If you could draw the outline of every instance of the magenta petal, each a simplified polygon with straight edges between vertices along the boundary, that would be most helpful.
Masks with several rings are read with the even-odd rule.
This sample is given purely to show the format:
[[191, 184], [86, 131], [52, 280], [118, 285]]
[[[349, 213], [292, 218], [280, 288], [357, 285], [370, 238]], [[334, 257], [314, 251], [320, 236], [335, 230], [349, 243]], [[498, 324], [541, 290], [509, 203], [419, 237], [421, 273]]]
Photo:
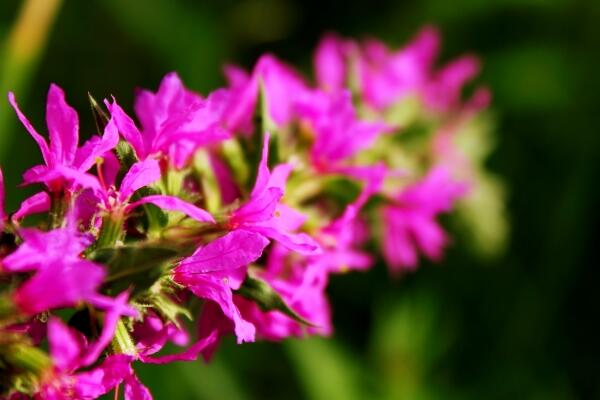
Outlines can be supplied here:
[[314, 60], [316, 77], [318, 85], [322, 88], [328, 91], [336, 91], [341, 89], [345, 86], [346, 76], [346, 69], [344, 53], [343, 49], [344, 45], [343, 39], [334, 34], [326, 34], [319, 43], [316, 50]]
[[283, 195], [283, 192], [277, 188], [269, 188], [258, 196], [252, 198], [246, 203], [233, 212], [230, 218], [230, 223], [232, 226], [258, 222], [267, 221], [273, 217], [279, 201]]
[[385, 227], [383, 243], [383, 254], [391, 272], [395, 275], [404, 269], [412, 270], [417, 266], [418, 258], [417, 252], [411, 238], [409, 228], [406, 222], [406, 217], [403, 212], [392, 207], [387, 207], [383, 209], [383, 219], [385, 222]]
[[18, 249], [3, 259], [3, 267], [9, 271], [16, 272], [40, 269], [44, 269], [61, 263], [76, 262], [82, 261], [79, 256], [83, 250], [89, 246], [92, 240], [90, 236], [73, 231], [70, 227], [66, 227], [44, 232], [32, 228], [26, 229], [21, 229], [19, 232], [24, 241]]
[[274, 57], [268, 54], [262, 56], [258, 61], [253, 74], [259, 79], [264, 89], [265, 100], [270, 118], [280, 127], [289, 123], [293, 116], [295, 98], [309, 90], [303, 81], [302, 77], [289, 67]]
[[15, 304], [25, 314], [33, 315], [49, 309], [75, 305], [79, 302], [94, 298], [105, 274], [102, 267], [86, 260], [76, 261], [63, 264], [55, 264], [47, 267], [36, 274], [16, 290], [13, 297]]
[[64, 91], [57, 85], [51, 84], [48, 94], [46, 112], [46, 120], [50, 137], [50, 149], [56, 161], [63, 164], [70, 165], [74, 160], [79, 140], [79, 122], [77, 112], [66, 103]]
[[448, 239], [446, 234], [439, 224], [431, 216], [415, 214], [411, 219], [412, 231], [415, 240], [419, 247], [427, 257], [434, 261], [439, 261], [442, 256], [444, 248], [448, 242]]
[[177, 337], [180, 331], [185, 337], [188, 333], [181, 331], [170, 322], [163, 323], [162, 319], [152, 312], [148, 312], [144, 316], [143, 320], [137, 323], [134, 328], [133, 337], [136, 343], [136, 348], [139, 355], [151, 355], [161, 350], [169, 339]]
[[[106, 311], [103, 323], [103, 328], [100, 336], [97, 341], [89, 346], [86, 356], [82, 360], [81, 365], [84, 366], [90, 365], [95, 362], [101, 353], [106, 347], [112, 341], [118, 320], [124, 315], [131, 315], [132, 310], [137, 314], [127, 303], [128, 293], [124, 292], [119, 295], [114, 299], [101, 299], [105, 301], [108, 300], [110, 305]], [[96, 305], [105, 306], [101, 302], [92, 297], [88, 299], [89, 302]]]
[[78, 399], [94, 399], [112, 390], [125, 379], [133, 373], [130, 365], [132, 361], [131, 357], [123, 354], [109, 355], [101, 365], [89, 371], [79, 373], [72, 377], [73, 382], [73, 387], [69, 388], [76, 394]]
[[106, 126], [104, 130], [104, 134], [101, 138], [96, 136], [85, 142], [83, 146], [78, 149], [73, 163], [80, 171], [87, 171], [94, 165], [99, 157], [103, 157], [106, 153], [117, 146], [119, 138], [118, 131], [114, 119], [111, 119]]
[[204, 275], [176, 275], [176, 281], [185, 286], [197, 296], [201, 298], [211, 300], [219, 305], [226, 316], [233, 321], [235, 333], [237, 337], [238, 344], [245, 342], [252, 342], [255, 338], [255, 330], [254, 326], [243, 318], [238, 309], [233, 302], [232, 292], [230, 287], [222, 280], [216, 281]]
[[38, 213], [45, 212], [49, 210], [51, 205], [50, 196], [45, 192], [39, 192], [30, 197], [26, 199], [21, 203], [20, 207], [12, 216], [12, 220], [16, 222], [23, 218], [32, 214]]
[[125, 400], [152, 400], [152, 396], [148, 388], [143, 385], [139, 380], [136, 375], [132, 373], [125, 380], [124, 394]]
[[226, 64], [223, 68], [223, 72], [227, 81], [228, 85], [235, 88], [240, 87], [244, 85], [249, 81], [250, 77], [248, 73], [244, 69], [234, 65]]
[[181, 212], [194, 219], [200, 222], [204, 222], [215, 223], [215, 221], [211, 214], [206, 211], [183, 200], [177, 197], [164, 195], [151, 195], [142, 198], [138, 201], [131, 203], [128, 207], [128, 211], [144, 204], [153, 204], [163, 209], [170, 211], [176, 211]]
[[251, 193], [251, 197], [259, 194], [266, 190], [269, 181], [270, 175], [268, 164], [269, 145], [270, 135], [267, 131], [264, 134], [262, 150], [261, 155], [261, 159], [259, 163], [257, 175], [256, 179], [255, 184]]
[[19, 108], [14, 95], [11, 91], [8, 94], [8, 98], [11, 105], [15, 111], [19, 119], [36, 142], [39, 147], [46, 165], [51, 165], [53, 162], [53, 158], [51, 154], [46, 141], [35, 129]]
[[175, 270], [175, 274], [207, 274], [215, 271], [235, 269], [241, 267], [246, 266], [255, 261], [261, 256], [264, 249], [270, 242], [259, 234], [243, 230], [235, 230], [211, 242], [195, 251], [193, 255], [183, 260]]
[[96, 177], [88, 173], [64, 166], [60, 165], [52, 171], [53, 173], [49, 174], [44, 181], [48, 182], [57, 177], [61, 177], [68, 181], [72, 188], [88, 188], [97, 193], [101, 192], [102, 190], [100, 183]]
[[291, 250], [293, 250], [301, 254], [310, 255], [319, 253], [321, 249], [318, 243], [310, 236], [304, 233], [289, 233], [283, 230], [273, 226], [263, 225], [254, 225], [248, 228], [269, 238], [274, 240]]
[[199, 354], [216, 341], [217, 332], [212, 332], [211, 334], [198, 341], [183, 352], [176, 354], [166, 355], [154, 357], [144, 356], [140, 356], [140, 358], [144, 363], [157, 364], [164, 364], [179, 361], [195, 361], [198, 357]]
[[259, 84], [258, 78], [254, 74], [246, 80], [240, 79], [240, 74], [236, 72], [235, 85], [231, 87], [231, 97], [224, 114], [226, 127], [232, 130], [248, 135], [252, 133], [252, 119], [258, 96]]
[[154, 159], [147, 159], [136, 163], [135, 163], [125, 175], [120, 185], [120, 197], [123, 202], [127, 201], [135, 191], [141, 188], [153, 183], [160, 178], [161, 174], [160, 167], [158, 161]]
[[77, 331], [73, 330], [67, 326], [57, 317], [51, 317], [48, 323], [48, 341], [53, 363], [60, 371], [69, 371], [78, 366], [79, 358], [85, 345], [85, 338]]
[[139, 160], [140, 159], [145, 159], [147, 156], [146, 148], [143, 137], [133, 121], [123, 110], [117, 103], [113, 97], [113, 102], [104, 101], [111, 114], [112, 119], [114, 119], [120, 133], [133, 148]]

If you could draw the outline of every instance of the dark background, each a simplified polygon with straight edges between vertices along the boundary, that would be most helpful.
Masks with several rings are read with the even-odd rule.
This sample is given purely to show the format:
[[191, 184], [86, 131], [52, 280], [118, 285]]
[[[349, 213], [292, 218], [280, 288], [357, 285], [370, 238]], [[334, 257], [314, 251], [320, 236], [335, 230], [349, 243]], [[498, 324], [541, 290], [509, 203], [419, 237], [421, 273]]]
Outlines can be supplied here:
[[[2, 90], [14, 89], [24, 110], [41, 132], [44, 128], [45, 95], [50, 81], [65, 88], [69, 101], [80, 111], [82, 137], [94, 131], [87, 103], [87, 90], [99, 98], [114, 94], [130, 111], [135, 87], [156, 88], [164, 73], [176, 69], [188, 86], [203, 93], [222, 85], [221, 65], [231, 61], [249, 67], [263, 51], [272, 52], [310, 74], [312, 51], [322, 33], [332, 29], [350, 37], [377, 36], [396, 46], [405, 42], [425, 23], [437, 24], [443, 33], [443, 60], [470, 51], [480, 55], [485, 65], [479, 81], [488, 84], [494, 93], [493, 113], [497, 122], [497, 146], [487, 166], [507, 181], [511, 235], [506, 253], [494, 259], [483, 260], [470, 252], [458, 233], [442, 265], [425, 264], [414, 274], [392, 281], [381, 264], [369, 273], [334, 277], [331, 288], [336, 333], [331, 340], [286, 341], [282, 344], [258, 343], [239, 347], [227, 340], [211, 365], [199, 363], [137, 368], [157, 399], [262, 399], [267, 398], [372, 399], [600, 399], [600, 350], [597, 325], [599, 319], [598, 260], [600, 133], [597, 123], [600, 106], [600, 3], [594, 2], [559, 0], [454, 0], [341, 2], [288, 0], [198, 1], [186, 0], [63, 1], [42, 53], [21, 75], [18, 88], [5, 67]], [[12, 212], [28, 190], [14, 190], [24, 169], [40, 158], [32, 140], [12, 115], [0, 124], [0, 160], [9, 187], [8, 208]], [[0, 46], [5, 42], [22, 2], [10, 0], [0, 4]], [[0, 48], [0, 67], [9, 62], [5, 45]], [[0, 114], [7, 112], [8, 103], [0, 98]]]

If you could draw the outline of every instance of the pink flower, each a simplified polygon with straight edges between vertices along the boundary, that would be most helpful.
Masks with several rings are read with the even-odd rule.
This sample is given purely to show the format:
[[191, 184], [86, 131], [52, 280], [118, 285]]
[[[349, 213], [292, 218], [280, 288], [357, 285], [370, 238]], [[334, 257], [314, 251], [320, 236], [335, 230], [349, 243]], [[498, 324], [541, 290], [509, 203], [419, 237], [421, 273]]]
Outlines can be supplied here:
[[[480, 61], [474, 56], [468, 55], [452, 61], [434, 74], [425, 89], [425, 101], [428, 107], [439, 112], [446, 112], [453, 109], [458, 110], [462, 105], [461, 96], [464, 85], [478, 74], [480, 69]], [[474, 99], [482, 95], [476, 91], [474, 95]]]
[[81, 258], [81, 254], [92, 242], [91, 236], [77, 232], [72, 220], [66, 227], [44, 232], [34, 229], [24, 229], [19, 232], [24, 241], [18, 249], [2, 260], [3, 268], [7, 272], [18, 273], [35, 271], [34, 275], [23, 283], [13, 294], [13, 301], [22, 314], [33, 315], [50, 309], [76, 305], [80, 302], [87, 302], [102, 309], [113, 309], [118, 306], [118, 313], [133, 316], [138, 314], [129, 307], [120, 305], [122, 300], [116, 301], [97, 292], [105, 275], [104, 267]]
[[383, 43], [373, 39], [369, 40], [362, 44], [360, 58], [358, 64], [360, 79], [361, 94], [369, 105], [376, 109], [381, 110], [411, 94], [419, 95], [427, 83], [436, 57], [438, 52], [440, 39], [438, 31], [432, 27], [424, 27], [407, 46], [395, 52], [391, 52]]
[[311, 159], [316, 168], [323, 171], [332, 170], [342, 162], [355, 155], [360, 151], [369, 148], [380, 134], [391, 131], [391, 127], [383, 122], [367, 122], [358, 119], [352, 101], [351, 92], [343, 90], [332, 93], [326, 93], [319, 91], [315, 91], [299, 100], [296, 106], [298, 117], [308, 121], [315, 136], [315, 140], [310, 153]]
[[252, 121], [256, 110], [260, 87], [263, 86], [268, 116], [279, 126], [284, 126], [292, 120], [293, 116], [295, 99], [308, 89], [302, 78], [290, 67], [284, 64], [271, 55], [262, 55], [256, 64], [250, 76], [237, 67], [229, 66], [224, 70], [230, 84], [230, 99], [225, 113], [227, 126], [233, 131], [237, 131], [247, 135], [253, 132]]
[[267, 238], [272, 239], [293, 250], [302, 253], [309, 254], [319, 252], [319, 246], [311, 237], [303, 233], [289, 233], [299, 228], [304, 219], [299, 213], [279, 203], [284, 194], [286, 180], [292, 168], [290, 164], [279, 165], [271, 172], [268, 167], [268, 154], [269, 136], [266, 132], [263, 144], [262, 155], [255, 184], [248, 201], [230, 214], [227, 224], [230, 230], [242, 230], [257, 233]]
[[174, 271], [174, 280], [187, 288], [199, 297], [217, 303], [224, 315], [234, 323], [238, 343], [254, 341], [254, 327], [242, 318], [237, 307], [233, 304], [232, 291], [240, 287], [246, 275], [248, 265], [259, 258], [269, 242], [262, 235], [243, 230], [235, 230], [219, 238], [196, 250], [193, 255], [185, 259]]
[[438, 167], [431, 170], [425, 178], [402, 191], [396, 196], [392, 203], [384, 207], [382, 211], [382, 219], [384, 223], [383, 253], [392, 273], [398, 273], [405, 269], [411, 270], [417, 267], [419, 251], [434, 261], [441, 259], [443, 249], [447, 243], [448, 239], [443, 229], [435, 219], [439, 214], [450, 211], [455, 201], [467, 192], [468, 186], [463, 183], [456, 182], [452, 179], [448, 170], [443, 167]]
[[326, 33], [317, 46], [314, 57], [314, 67], [317, 83], [319, 87], [328, 92], [336, 92], [348, 87], [350, 65], [353, 51], [357, 50], [356, 43], [344, 39], [334, 33]]
[[13, 93], [9, 92], [9, 100], [22, 123], [39, 146], [45, 164], [32, 167], [24, 175], [24, 184], [44, 183], [50, 192], [59, 192], [64, 189], [71, 191], [83, 187], [88, 187], [93, 176], [85, 173], [96, 163], [97, 158], [102, 156], [116, 146], [118, 141], [118, 133], [115, 125], [112, 121], [107, 124], [102, 137], [94, 137], [85, 143], [82, 147], [78, 147], [79, 137], [79, 123], [76, 111], [66, 103], [64, 92], [56, 85], [52, 84], [48, 94], [46, 118], [50, 139], [50, 144], [39, 134], [19, 109]]
[[181, 168], [186, 165], [196, 149], [226, 140], [231, 136], [223, 127], [223, 116], [224, 108], [228, 99], [228, 93], [224, 90], [220, 90], [213, 93], [206, 99], [185, 88], [176, 73], [171, 73], [164, 76], [158, 91], [154, 93], [142, 89], [136, 97], [135, 110], [142, 126], [141, 132], [133, 121], [114, 100], [107, 105], [123, 136], [130, 143], [139, 159], [144, 160], [153, 155], [161, 154], [168, 157], [176, 168]]
[[123, 382], [125, 386], [125, 398], [129, 400], [151, 399], [149, 391], [138, 380], [131, 367], [132, 360], [131, 356], [121, 354], [108, 356], [99, 366], [87, 371], [77, 371], [82, 367], [87, 366], [81, 360], [85, 358], [88, 348], [85, 337], [78, 332], [66, 326], [57, 317], [52, 317], [48, 324], [48, 337], [50, 353], [53, 361], [53, 371], [45, 378], [37, 395], [44, 399], [61, 400], [66, 398], [83, 399], [95, 399], [107, 393]]

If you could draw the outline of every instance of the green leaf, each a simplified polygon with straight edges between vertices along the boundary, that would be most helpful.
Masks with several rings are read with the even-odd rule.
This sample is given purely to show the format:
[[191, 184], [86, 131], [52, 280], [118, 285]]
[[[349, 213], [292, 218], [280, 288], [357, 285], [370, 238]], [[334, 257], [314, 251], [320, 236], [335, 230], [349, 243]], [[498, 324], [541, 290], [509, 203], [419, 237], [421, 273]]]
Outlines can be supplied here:
[[286, 303], [276, 291], [265, 281], [259, 278], [248, 275], [236, 293], [255, 302], [263, 311], [269, 311], [276, 310], [281, 312], [298, 322], [313, 327], [316, 326], [303, 318], [292, 309]]

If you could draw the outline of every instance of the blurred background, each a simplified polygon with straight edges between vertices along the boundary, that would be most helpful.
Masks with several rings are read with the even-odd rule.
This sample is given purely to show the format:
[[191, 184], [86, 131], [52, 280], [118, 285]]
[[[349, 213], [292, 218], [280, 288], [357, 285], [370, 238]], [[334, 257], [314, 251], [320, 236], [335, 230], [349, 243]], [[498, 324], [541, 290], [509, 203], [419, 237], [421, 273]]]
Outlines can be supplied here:
[[444, 60], [468, 51], [480, 55], [485, 65], [479, 81], [488, 84], [494, 93], [493, 114], [497, 124], [497, 146], [487, 166], [506, 180], [509, 190], [509, 217], [512, 231], [506, 251], [498, 258], [483, 260], [468, 250], [464, 238], [454, 231], [454, 243], [442, 265], [424, 263], [418, 272], [393, 281], [382, 264], [369, 272], [334, 277], [330, 288], [336, 332], [332, 339], [289, 340], [282, 344], [262, 343], [238, 346], [231, 340], [226, 341], [213, 362], [137, 368], [157, 399], [508, 399], [600, 399], [600, 346], [598, 331], [600, 300], [597, 241], [593, 233], [600, 227], [600, 134], [596, 120], [600, 110], [600, 5], [597, 1], [541, 0], [429, 0], [413, 2], [399, 0], [359, 2], [316, 0], [177, 0], [28, 1], [3, 0], [0, 9], [0, 159], [9, 189], [8, 208], [11, 212], [30, 191], [13, 189], [25, 168], [41, 158], [31, 139], [18, 122], [4, 97], [7, 90], [14, 90], [26, 114], [42, 131], [47, 87], [53, 81], [65, 88], [69, 100], [81, 113], [82, 137], [95, 132], [87, 100], [88, 90], [98, 99], [114, 94], [130, 111], [135, 87], [156, 88], [164, 73], [177, 70], [189, 87], [204, 93], [224, 83], [220, 70], [225, 61], [250, 67], [261, 52], [270, 51], [310, 73], [312, 51], [321, 34], [332, 29], [347, 36], [379, 36], [395, 47], [407, 41], [423, 24], [432, 23], [442, 29]]

